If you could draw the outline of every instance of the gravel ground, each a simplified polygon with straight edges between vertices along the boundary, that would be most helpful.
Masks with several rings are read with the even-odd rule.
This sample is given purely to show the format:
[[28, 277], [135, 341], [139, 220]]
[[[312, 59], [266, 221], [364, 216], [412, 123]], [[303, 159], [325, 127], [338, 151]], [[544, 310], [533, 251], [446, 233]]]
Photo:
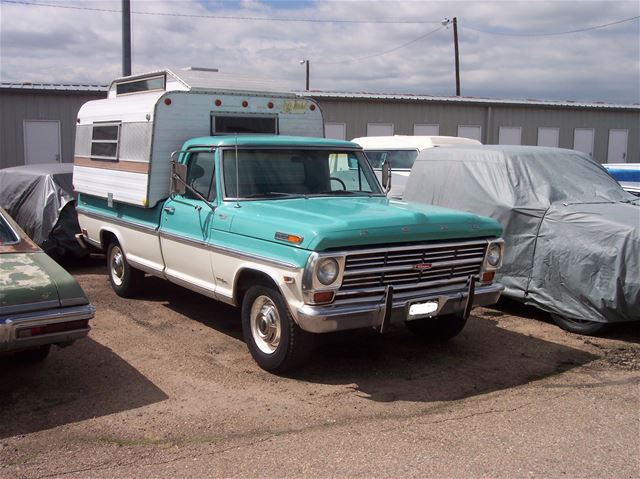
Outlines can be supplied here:
[[321, 336], [311, 365], [290, 377], [272, 376], [255, 366], [242, 340], [238, 311], [155, 278], [147, 277], [144, 296], [130, 301], [118, 297], [111, 290], [101, 258], [92, 258], [88, 264], [69, 267], [98, 309], [89, 338], [64, 349], [55, 349], [42, 365], [21, 365], [8, 358], [0, 358], [0, 477], [396, 477], [640, 477], [640, 324], [624, 325], [599, 338], [587, 338], [561, 331], [540, 312], [504, 301], [497, 309], [476, 309], [463, 333], [447, 344], [426, 347], [399, 326], [382, 336], [367, 330]]

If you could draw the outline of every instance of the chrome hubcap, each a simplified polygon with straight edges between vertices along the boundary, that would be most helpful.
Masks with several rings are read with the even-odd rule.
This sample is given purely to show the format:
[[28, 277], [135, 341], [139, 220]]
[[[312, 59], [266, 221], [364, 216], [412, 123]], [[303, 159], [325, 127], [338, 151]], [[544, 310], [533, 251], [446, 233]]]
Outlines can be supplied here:
[[268, 354], [274, 353], [280, 343], [281, 329], [281, 323], [277, 308], [271, 299], [266, 296], [259, 296], [253, 303], [250, 314], [250, 319], [252, 336], [256, 345], [263, 353]]
[[114, 246], [112, 250], [110, 264], [111, 268], [111, 276], [114, 283], [119, 286], [122, 284], [124, 272], [124, 259], [123, 254], [121, 250], [118, 246]]

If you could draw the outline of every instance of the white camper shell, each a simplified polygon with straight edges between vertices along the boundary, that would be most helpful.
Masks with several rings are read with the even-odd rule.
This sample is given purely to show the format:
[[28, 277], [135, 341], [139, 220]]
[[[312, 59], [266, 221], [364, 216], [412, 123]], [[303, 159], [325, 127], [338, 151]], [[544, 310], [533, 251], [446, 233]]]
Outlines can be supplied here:
[[380, 180], [382, 173], [382, 165], [387, 160], [393, 171], [393, 179], [391, 189], [387, 195], [392, 198], [401, 199], [412, 167], [419, 153], [423, 150], [429, 148], [456, 145], [480, 145], [479, 141], [469, 138], [445, 136], [422, 136], [394, 135], [392, 136], [375, 136], [354, 138], [352, 141], [360, 145], [365, 151], [370, 163]]
[[278, 82], [218, 72], [214, 70], [190, 69], [176, 71], [166, 70], [120, 78], [111, 82], [107, 99], [91, 101], [83, 105], [78, 113], [74, 161], [74, 186], [76, 191], [118, 202], [149, 208], [169, 196], [170, 183], [171, 153], [180, 149], [185, 140], [196, 137], [225, 134], [262, 133], [317, 137], [324, 137], [324, 125], [321, 110], [313, 100], [300, 97]]

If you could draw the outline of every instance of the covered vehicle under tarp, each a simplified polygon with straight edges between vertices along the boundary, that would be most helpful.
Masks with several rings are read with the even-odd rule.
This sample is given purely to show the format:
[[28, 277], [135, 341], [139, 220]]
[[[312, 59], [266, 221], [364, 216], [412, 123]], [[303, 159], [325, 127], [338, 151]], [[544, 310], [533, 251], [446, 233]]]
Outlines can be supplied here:
[[73, 187], [73, 164], [50, 163], [52, 164], [29, 165], [0, 169], [0, 203], [34, 242], [50, 255], [58, 257], [71, 253], [76, 256], [82, 256], [88, 253], [76, 241], [75, 234], [80, 232], [75, 206]]
[[506, 288], [504, 294], [569, 320], [575, 320], [576, 325], [585, 324], [640, 320], [640, 200], [622, 189], [600, 164], [580, 152], [555, 148], [491, 145], [472, 147], [444, 147], [422, 151], [411, 172], [404, 198], [408, 201], [422, 202], [464, 210], [491, 217], [499, 221], [504, 229], [505, 257], [497, 278]]

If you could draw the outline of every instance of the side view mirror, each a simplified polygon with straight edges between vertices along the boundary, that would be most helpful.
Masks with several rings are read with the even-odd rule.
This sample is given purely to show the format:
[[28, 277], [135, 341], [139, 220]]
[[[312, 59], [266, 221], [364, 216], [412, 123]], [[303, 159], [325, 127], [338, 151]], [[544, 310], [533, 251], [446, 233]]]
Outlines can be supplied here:
[[172, 163], [171, 188], [171, 194], [175, 194], [184, 195], [186, 192], [186, 186], [187, 166], [183, 164], [176, 163]]
[[390, 163], [386, 159], [382, 165], [382, 185], [386, 193], [390, 192], [391, 186], [391, 177], [392, 175]]

